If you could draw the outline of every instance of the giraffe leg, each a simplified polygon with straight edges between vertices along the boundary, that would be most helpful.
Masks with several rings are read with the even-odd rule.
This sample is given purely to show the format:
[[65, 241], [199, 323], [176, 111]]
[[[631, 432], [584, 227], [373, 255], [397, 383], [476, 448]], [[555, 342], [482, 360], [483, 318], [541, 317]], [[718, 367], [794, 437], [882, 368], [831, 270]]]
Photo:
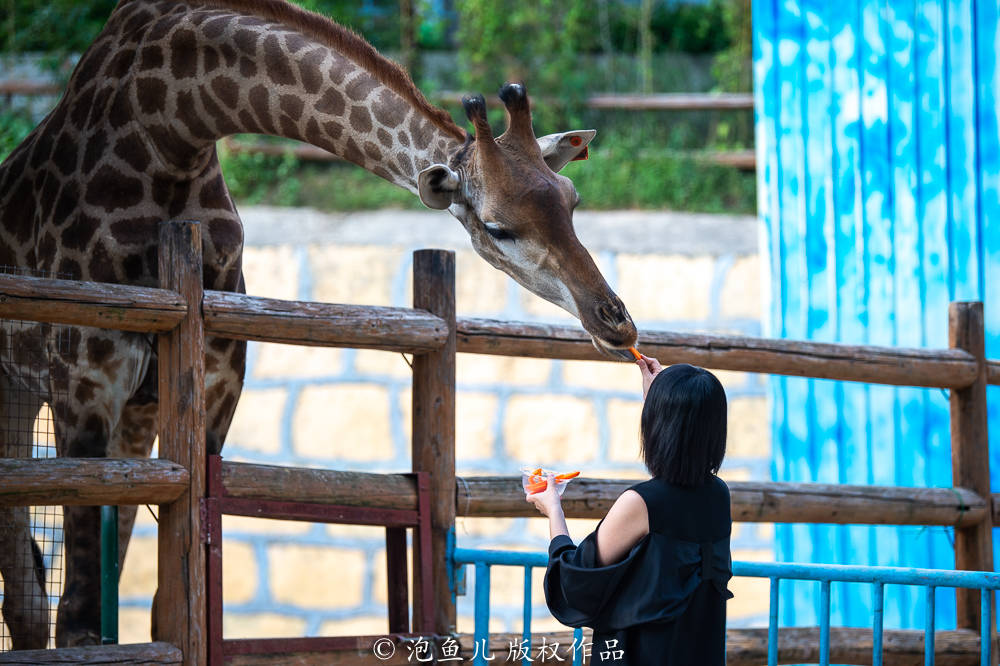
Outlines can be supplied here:
[[[2, 614], [10, 632], [13, 650], [47, 648], [49, 637], [49, 605], [45, 582], [45, 570], [41, 552], [31, 535], [29, 507], [24, 507], [0, 508], [0, 573], [4, 582]], [[18, 390], [6, 376], [0, 377], [0, 457], [32, 457], [33, 426], [42, 402], [41, 397], [25, 390]]]
[[[131, 334], [85, 329], [69, 348], [50, 351], [50, 379], [56, 439], [59, 455], [66, 457], [105, 457], [120, 425], [127, 401], [135, 394], [142, 383], [151, 353], [148, 337]], [[59, 647], [96, 644], [100, 643], [100, 507], [66, 506], [64, 510], [65, 583], [56, 623], [56, 642]]]

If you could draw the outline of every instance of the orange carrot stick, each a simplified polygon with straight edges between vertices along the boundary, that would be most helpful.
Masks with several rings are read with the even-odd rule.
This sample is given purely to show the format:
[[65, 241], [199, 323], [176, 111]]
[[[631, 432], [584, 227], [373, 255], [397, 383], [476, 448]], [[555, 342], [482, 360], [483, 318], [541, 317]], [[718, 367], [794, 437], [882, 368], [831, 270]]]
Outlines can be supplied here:
[[642, 357], [635, 347], [630, 347], [629, 350], [637, 361], [641, 360]]
[[580, 474], [580, 470], [572, 472], [556, 475], [555, 478], [557, 480], [568, 480], [576, 477]]

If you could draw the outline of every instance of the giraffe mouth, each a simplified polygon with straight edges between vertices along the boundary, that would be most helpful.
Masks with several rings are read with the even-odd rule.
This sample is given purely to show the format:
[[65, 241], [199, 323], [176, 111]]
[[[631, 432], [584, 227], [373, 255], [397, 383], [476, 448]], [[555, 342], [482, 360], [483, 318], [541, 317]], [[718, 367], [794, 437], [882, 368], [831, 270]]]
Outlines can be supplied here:
[[634, 358], [628, 348], [611, 344], [595, 336], [591, 336], [594, 347], [606, 357], [615, 360], [633, 362]]

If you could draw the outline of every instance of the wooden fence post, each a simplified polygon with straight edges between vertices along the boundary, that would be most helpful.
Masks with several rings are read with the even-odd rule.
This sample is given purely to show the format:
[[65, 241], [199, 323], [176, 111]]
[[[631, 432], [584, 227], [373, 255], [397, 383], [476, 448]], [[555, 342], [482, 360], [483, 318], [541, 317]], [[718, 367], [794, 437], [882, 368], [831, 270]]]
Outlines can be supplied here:
[[158, 588], [154, 606], [154, 640], [169, 642], [182, 650], [186, 666], [205, 664], [207, 660], [207, 642], [205, 596], [206, 558], [201, 536], [200, 505], [205, 493], [205, 440], [203, 296], [201, 230], [197, 222], [170, 221], [160, 227], [159, 272], [161, 286], [179, 293], [188, 306], [187, 315], [175, 329], [158, 335], [159, 457], [179, 463], [189, 471], [189, 489], [176, 501], [161, 506], [158, 528]]
[[[454, 632], [456, 621], [448, 565], [448, 544], [455, 522], [455, 387], [456, 378], [455, 257], [453, 252], [440, 250], [421, 250], [414, 253], [413, 274], [414, 307], [429, 311], [447, 321], [449, 332], [446, 344], [438, 351], [413, 356], [412, 412], [412, 470], [426, 472], [430, 481], [430, 489], [434, 603], [435, 615], [433, 626], [438, 635], [448, 635]], [[423, 617], [424, 604], [419, 585], [414, 585], [414, 616], [413, 631], [421, 632], [428, 624]], [[420, 572], [418, 548], [414, 545], [414, 572]]]
[[[987, 421], [985, 345], [983, 306], [981, 302], [953, 302], [949, 308], [949, 347], [964, 350], [976, 358], [979, 370], [975, 381], [968, 387], [950, 390], [950, 418], [953, 476], [953, 486], [966, 488], [987, 499], [991, 497]], [[971, 526], [955, 529], [955, 569], [993, 571], [992, 526], [992, 511], [986, 511], [981, 522]], [[957, 615], [957, 628], [979, 631], [980, 623], [979, 595], [972, 590], [957, 589], [956, 593]]]

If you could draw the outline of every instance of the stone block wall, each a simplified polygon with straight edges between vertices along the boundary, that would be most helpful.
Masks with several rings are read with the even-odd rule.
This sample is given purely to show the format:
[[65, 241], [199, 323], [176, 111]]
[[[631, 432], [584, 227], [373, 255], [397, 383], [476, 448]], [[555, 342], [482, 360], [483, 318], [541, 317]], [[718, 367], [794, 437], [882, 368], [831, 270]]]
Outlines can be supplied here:
[[[386, 212], [336, 216], [279, 209], [243, 210], [247, 243], [243, 262], [249, 294], [279, 298], [406, 307], [411, 304], [412, 250], [424, 247], [454, 249], [457, 257], [457, 308], [460, 316], [573, 323], [564, 312], [530, 294], [474, 255], [459, 224], [446, 214]], [[457, 363], [457, 474], [516, 474], [521, 464], [580, 470], [590, 477], [645, 478], [638, 451], [638, 419], [641, 407], [639, 372], [631, 364], [494, 357], [460, 354]], [[403, 355], [383, 352], [254, 344], [250, 346], [246, 386], [224, 449], [227, 460], [397, 473], [410, 470], [410, 370]], [[385, 531], [372, 527], [320, 525], [224, 517], [224, 630], [226, 637], [375, 634], [386, 631]], [[693, 330], [760, 335], [761, 269], [757, 254], [757, 221], [751, 218], [631, 212], [600, 214], [577, 213], [577, 232], [641, 329]], [[763, 378], [753, 374], [718, 372], [729, 397], [729, 443], [722, 475], [727, 480], [769, 479], [771, 446]], [[150, 511], [142, 508], [121, 581], [122, 642], [149, 640], [149, 603], [155, 586], [155, 525]], [[457, 520], [457, 543], [471, 547], [542, 550], [547, 546], [547, 523], [541, 518]], [[521, 631], [522, 570], [493, 568], [491, 627], [503, 631]], [[729, 612], [733, 626], [766, 622], [767, 583], [737, 579]], [[771, 526], [735, 524], [732, 557], [744, 560], [773, 559]], [[534, 627], [539, 630], [559, 628], [545, 610], [540, 571], [533, 576]], [[472, 597], [461, 597], [459, 631], [472, 631]], [[570, 520], [571, 533], [578, 541], [595, 527], [596, 520]]]

